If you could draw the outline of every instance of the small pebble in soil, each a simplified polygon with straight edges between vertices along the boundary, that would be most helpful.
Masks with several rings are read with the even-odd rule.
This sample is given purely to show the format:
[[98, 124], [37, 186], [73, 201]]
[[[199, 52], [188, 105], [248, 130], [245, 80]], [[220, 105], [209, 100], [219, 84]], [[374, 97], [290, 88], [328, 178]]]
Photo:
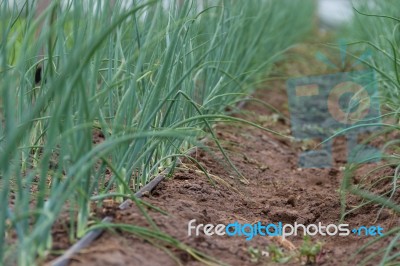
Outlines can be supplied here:
[[290, 196], [288, 200], [287, 199], [287, 204], [293, 206], [291, 207], [295, 207], [295, 197], [294, 196]]
[[379, 216], [379, 220], [383, 221], [389, 218], [390, 216], [390, 212], [388, 210], [384, 209], [383, 209], [380, 214]]

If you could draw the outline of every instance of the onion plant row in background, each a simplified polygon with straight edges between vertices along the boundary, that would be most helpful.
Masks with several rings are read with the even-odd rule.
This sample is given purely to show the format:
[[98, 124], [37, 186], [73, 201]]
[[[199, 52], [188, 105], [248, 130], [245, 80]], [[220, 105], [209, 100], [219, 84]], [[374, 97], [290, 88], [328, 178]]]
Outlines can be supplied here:
[[[61, 214], [69, 213], [71, 240], [84, 234], [90, 217], [92, 201], [114, 195], [130, 197], [163, 169], [171, 165], [194, 144], [197, 139], [211, 131], [211, 123], [228, 117], [221, 115], [227, 106], [232, 106], [254, 88], [254, 84], [278, 58], [279, 54], [295, 42], [309, 28], [312, 9], [312, 1], [275, 1], [271, 0], [238, 2], [234, 1], [133, 1], [128, 5], [122, 1], [53, 1], [39, 18], [34, 17], [35, 2], [28, 1], [18, 10], [7, 1], [0, 1], [0, 94], [0, 203], [0, 257], [3, 262], [32, 266], [38, 255], [43, 256], [51, 247], [51, 228]], [[34, 76], [39, 67], [43, 68], [41, 82], [36, 85]]]
[[[376, 216], [375, 224], [384, 208], [394, 215], [400, 212], [398, 182], [400, 166], [399, 147], [400, 140], [392, 137], [398, 136], [400, 112], [400, 63], [399, 59], [400, 53], [400, 6], [398, 1], [392, 0], [377, 1], [379, 0], [363, 1], [354, 1], [355, 15], [353, 23], [347, 30], [351, 33], [351, 41], [356, 47], [372, 51], [372, 57], [368, 58], [363, 57], [359, 58], [368, 66], [376, 71], [379, 82], [379, 89], [381, 106], [383, 110], [383, 118], [382, 131], [378, 134], [372, 136], [372, 140], [384, 134], [386, 141], [383, 146], [385, 153], [384, 164], [367, 173], [358, 184], [353, 185], [351, 180], [358, 165], [350, 165], [345, 173], [342, 187], [343, 197], [343, 208], [342, 213], [343, 217], [365, 205], [373, 203], [382, 206]], [[379, 245], [383, 248], [373, 252], [360, 263], [366, 264], [372, 257], [381, 257], [380, 265], [398, 265], [400, 258], [400, 227], [395, 227], [386, 229], [386, 234], [362, 247], [361, 250], [378, 241], [386, 241], [390, 244]], [[348, 192], [359, 196], [363, 199], [359, 205], [352, 207], [346, 204], [345, 196]]]

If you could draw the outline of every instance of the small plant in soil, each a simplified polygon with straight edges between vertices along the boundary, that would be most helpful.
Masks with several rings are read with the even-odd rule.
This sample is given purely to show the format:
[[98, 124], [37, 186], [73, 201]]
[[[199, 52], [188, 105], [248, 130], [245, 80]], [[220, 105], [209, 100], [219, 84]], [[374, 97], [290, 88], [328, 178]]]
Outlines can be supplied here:
[[305, 264], [308, 265], [312, 265], [316, 263], [317, 261], [317, 257], [320, 253], [322, 249], [322, 243], [318, 241], [319, 242], [313, 243], [313, 242], [309, 236], [305, 236], [302, 244], [299, 249], [299, 254], [300, 262], [302, 262], [304, 258], [306, 259]]
[[250, 261], [254, 263], [258, 263], [260, 260], [262, 256], [262, 251], [258, 248], [256, 248], [251, 246], [248, 248], [248, 252], [250, 255]]
[[286, 251], [283, 249], [274, 244], [270, 244], [272, 245], [268, 245], [265, 249], [252, 247], [252, 246], [248, 248], [248, 254], [249, 252], [251, 259], [250, 257], [251, 262], [256, 263], [267, 260], [270, 261], [277, 263], [287, 263], [297, 256], [295, 251]]
[[282, 263], [286, 263], [290, 261], [293, 257], [293, 251], [287, 252], [284, 251], [284, 250], [277, 246], [273, 244], [272, 244], [268, 246], [268, 252], [270, 257], [273, 262]]

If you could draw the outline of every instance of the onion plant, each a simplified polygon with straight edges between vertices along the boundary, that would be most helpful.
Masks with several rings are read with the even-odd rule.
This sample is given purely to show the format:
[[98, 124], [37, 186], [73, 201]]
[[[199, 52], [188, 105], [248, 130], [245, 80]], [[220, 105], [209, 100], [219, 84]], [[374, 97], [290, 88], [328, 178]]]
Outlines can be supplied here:
[[[5, 263], [17, 263], [21, 265], [33, 265], [38, 257], [46, 255], [52, 244], [51, 233], [52, 227], [57, 220], [70, 218], [70, 237], [72, 241], [85, 233], [90, 216], [90, 202], [114, 195], [130, 197], [163, 169], [173, 164], [176, 159], [194, 145], [199, 137], [212, 133], [211, 122], [230, 119], [221, 115], [227, 107], [234, 104], [253, 90], [255, 82], [266, 74], [279, 55], [298, 40], [310, 28], [313, 6], [312, 1], [272, 0], [238, 2], [229, 0], [211, 1], [109, 1], [92, 0], [80, 1], [53, 1], [38, 17], [34, 17], [35, 1], [27, 1], [18, 8], [4, 0], [0, 4], [0, 105], [0, 199], [3, 205], [0, 211], [0, 259]], [[40, 66], [42, 70], [40, 83], [35, 83], [35, 74]], [[102, 140], [94, 139], [95, 132], [101, 132]]]
[[[400, 166], [399, 147], [399, 139], [389, 139], [399, 130], [400, 106], [400, 64], [399, 60], [400, 44], [400, 7], [398, 1], [390, 0], [379, 1], [371, 0], [369, 1], [353, 1], [355, 17], [353, 22], [347, 30], [351, 35], [350, 40], [356, 47], [373, 51], [371, 58], [360, 57], [360, 60], [376, 71], [379, 82], [379, 90], [383, 112], [383, 124], [378, 124], [384, 129], [370, 138], [374, 139], [382, 135], [387, 140], [382, 148], [384, 152], [384, 164], [372, 170], [363, 177], [358, 185], [353, 185], [350, 181], [359, 165], [350, 165], [346, 170], [342, 186], [343, 198], [342, 218], [359, 208], [372, 203], [379, 204], [381, 208], [377, 215], [376, 222], [384, 208], [397, 215], [400, 211], [400, 205], [395, 195], [398, 193], [398, 182]], [[377, 257], [381, 258], [380, 265], [398, 265], [400, 254], [398, 250], [400, 246], [400, 230], [398, 226], [394, 228], [384, 228], [387, 232], [382, 236], [365, 245], [361, 250], [379, 241], [385, 241], [389, 237], [391, 238], [389, 246], [385, 246], [368, 256], [361, 264], [366, 264], [371, 257]], [[350, 192], [361, 197], [362, 203], [354, 208], [346, 208], [345, 194]], [[389, 174], [382, 175], [383, 169], [395, 169], [384, 172]], [[374, 180], [368, 182], [365, 180]]]

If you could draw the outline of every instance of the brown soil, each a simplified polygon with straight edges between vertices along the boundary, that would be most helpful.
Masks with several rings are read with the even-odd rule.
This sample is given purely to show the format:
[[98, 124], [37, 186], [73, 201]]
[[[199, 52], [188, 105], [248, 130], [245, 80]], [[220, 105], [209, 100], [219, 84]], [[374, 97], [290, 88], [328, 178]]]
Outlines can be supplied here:
[[[265, 252], [272, 245], [278, 246], [286, 256], [296, 254], [286, 265], [299, 265], [306, 262], [305, 256], [298, 255], [298, 251], [304, 243], [303, 236], [289, 236], [285, 242], [280, 238], [275, 238], [258, 236], [248, 242], [242, 237], [210, 236], [188, 237], [188, 222], [196, 218], [196, 223], [227, 224], [237, 221], [241, 223], [278, 223], [327, 224], [339, 224], [341, 206], [339, 193], [346, 156], [346, 143], [342, 138], [336, 139], [334, 147], [334, 167], [330, 169], [302, 169], [298, 167], [298, 153], [309, 148], [314, 144], [306, 142], [296, 142], [247, 125], [235, 123], [217, 125], [216, 132], [228, 155], [249, 183], [242, 182], [227, 164], [212, 142], [207, 143], [212, 152], [205, 152], [200, 149], [193, 155], [207, 170], [216, 184], [215, 186], [193, 163], [185, 162], [179, 167], [171, 178], [162, 182], [151, 194], [146, 196], [143, 200], [167, 212], [167, 216], [153, 210], [147, 211], [161, 230], [187, 245], [215, 258], [221, 262], [230, 265], [275, 265], [271, 251], [257, 258], [251, 256], [250, 247]], [[143, 240], [132, 234], [117, 229], [105, 233], [89, 247], [73, 258], [70, 265], [177, 265], [178, 261], [184, 265], [204, 265], [187, 253], [159, 240]], [[282, 112], [283, 116], [277, 114], [264, 106], [253, 103], [246, 104], [240, 116], [269, 128], [286, 134], [290, 134], [290, 124], [287, 103], [285, 80], [278, 79], [264, 83], [264, 88], [257, 91], [253, 96], [274, 106]], [[319, 236], [312, 237], [313, 244], [321, 243], [322, 247], [315, 259], [315, 265], [353, 265], [360, 262], [373, 251], [388, 245], [390, 238], [379, 241], [375, 245], [352, 257], [361, 246], [375, 237], [349, 235], [345, 237]], [[369, 204], [355, 210], [346, 216], [344, 223], [348, 223], [350, 229], [362, 225], [380, 225], [386, 231], [400, 225], [398, 216], [390, 211], [373, 204]], [[321, 64], [314, 62], [306, 44], [291, 51], [295, 55], [275, 67], [275, 76], [294, 76], [320, 73], [326, 71]], [[115, 217], [114, 223], [121, 223], [151, 228], [135, 204], [123, 211], [117, 209], [116, 204], [105, 211]], [[354, 179], [360, 181], [364, 174], [382, 163], [364, 165], [359, 168]], [[379, 176], [393, 174], [393, 168], [384, 168], [362, 182], [371, 183]], [[360, 199], [354, 196], [348, 196], [348, 210], [360, 203]], [[54, 242], [60, 248], [66, 245], [59, 239]], [[372, 258], [366, 265], [375, 265], [378, 261]], [[392, 199], [399, 202], [398, 192]]]

